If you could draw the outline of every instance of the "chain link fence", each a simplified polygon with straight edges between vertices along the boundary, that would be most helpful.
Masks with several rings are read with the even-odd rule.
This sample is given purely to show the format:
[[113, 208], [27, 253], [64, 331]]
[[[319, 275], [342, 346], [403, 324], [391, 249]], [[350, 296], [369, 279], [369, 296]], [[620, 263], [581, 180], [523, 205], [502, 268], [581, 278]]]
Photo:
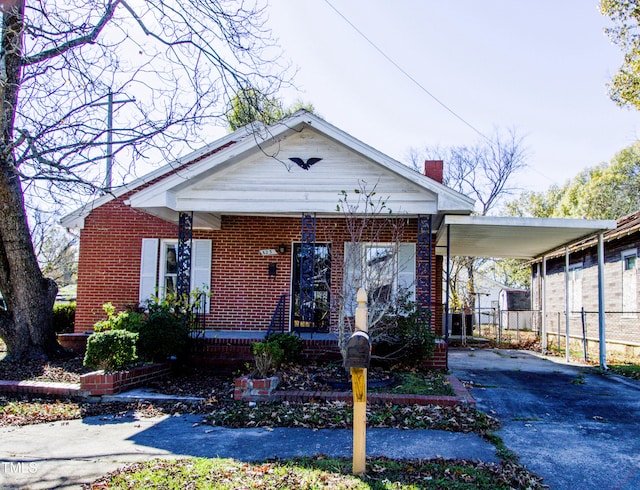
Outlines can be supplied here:
[[[634, 359], [640, 357], [640, 312], [605, 312], [605, 333], [607, 360], [626, 359]], [[598, 312], [582, 311], [569, 313], [569, 347], [572, 356], [589, 360], [597, 360], [600, 354], [599, 335], [599, 316]], [[548, 345], [549, 349], [555, 349], [565, 352], [566, 348], [566, 316], [564, 312], [551, 312], [546, 315], [546, 322]]]
[[539, 311], [530, 310], [524, 311], [508, 311], [489, 307], [482, 308], [459, 310], [451, 310], [449, 322], [449, 336], [454, 342], [459, 341], [463, 343], [472, 338], [489, 340], [499, 344], [513, 344], [530, 343], [538, 339], [540, 334], [541, 316]]
[[[519, 348], [528, 348], [540, 351], [542, 347], [541, 337], [542, 331], [542, 312], [538, 310], [516, 311], [508, 311], [495, 308], [453, 310], [450, 314], [449, 323], [449, 337], [453, 343], [486, 342], [506, 347]], [[636, 360], [640, 358], [640, 312], [605, 312], [605, 330], [607, 360], [629, 359]], [[598, 361], [600, 353], [599, 332], [599, 312], [587, 311], [570, 312], [569, 319], [569, 346], [572, 357], [593, 361]], [[566, 317], [564, 312], [549, 312], [545, 315], [548, 350], [564, 354], [566, 350]]]

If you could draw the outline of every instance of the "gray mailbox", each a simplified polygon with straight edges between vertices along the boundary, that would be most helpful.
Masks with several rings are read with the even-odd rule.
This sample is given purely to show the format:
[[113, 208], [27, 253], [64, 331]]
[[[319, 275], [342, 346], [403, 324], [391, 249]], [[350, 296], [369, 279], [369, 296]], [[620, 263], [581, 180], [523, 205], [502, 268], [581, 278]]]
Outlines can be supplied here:
[[368, 368], [369, 366], [371, 354], [371, 342], [368, 333], [361, 331], [356, 331], [351, 336], [346, 347], [346, 355], [344, 365], [345, 369], [354, 368]]

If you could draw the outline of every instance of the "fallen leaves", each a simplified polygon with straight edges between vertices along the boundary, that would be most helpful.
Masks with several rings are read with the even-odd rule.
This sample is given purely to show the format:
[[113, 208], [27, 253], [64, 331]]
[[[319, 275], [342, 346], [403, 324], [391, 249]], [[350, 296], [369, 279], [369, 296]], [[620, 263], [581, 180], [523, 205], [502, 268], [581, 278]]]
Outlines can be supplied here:
[[224, 459], [210, 459], [156, 460], [135, 464], [106, 475], [85, 488], [198, 488], [211, 488], [213, 481], [223, 488], [255, 488], [260, 489], [283, 488], [350, 488], [355, 489], [388, 488], [406, 489], [421, 488], [437, 489], [444, 488], [473, 489], [522, 489], [539, 490], [546, 488], [539, 477], [532, 474], [524, 467], [510, 462], [488, 463], [474, 461], [437, 459], [429, 460], [394, 460], [381, 457], [367, 459], [367, 474], [358, 478], [351, 474], [351, 461], [343, 458], [329, 458], [323, 455], [312, 457], [250, 463]]

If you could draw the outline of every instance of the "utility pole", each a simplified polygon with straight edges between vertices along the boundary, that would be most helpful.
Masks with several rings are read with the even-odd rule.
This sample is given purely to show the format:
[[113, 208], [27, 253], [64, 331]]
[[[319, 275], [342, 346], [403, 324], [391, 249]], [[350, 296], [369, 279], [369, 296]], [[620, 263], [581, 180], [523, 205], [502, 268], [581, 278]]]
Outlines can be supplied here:
[[110, 192], [112, 187], [113, 149], [112, 151], [113, 113], [113, 108], [114, 104], [123, 104], [131, 102], [135, 102], [135, 98], [114, 101], [112, 90], [109, 90], [107, 102], [98, 103], [92, 104], [98, 106], [107, 105], [107, 142], [106, 163], [105, 192]]

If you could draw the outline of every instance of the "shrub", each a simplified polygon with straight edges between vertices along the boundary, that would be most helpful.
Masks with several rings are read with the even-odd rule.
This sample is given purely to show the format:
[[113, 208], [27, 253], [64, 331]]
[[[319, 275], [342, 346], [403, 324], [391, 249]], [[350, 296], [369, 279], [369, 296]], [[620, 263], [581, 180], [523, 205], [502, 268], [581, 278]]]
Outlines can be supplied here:
[[396, 363], [405, 363], [414, 364], [431, 357], [435, 348], [436, 336], [430, 331], [429, 312], [425, 318], [416, 305], [405, 296], [400, 298], [395, 306], [389, 309], [378, 324], [372, 337], [373, 350], [372, 357], [384, 361]]
[[52, 316], [54, 329], [56, 333], [74, 333], [76, 304], [74, 301], [70, 303], [58, 303], [54, 304]]
[[131, 311], [121, 311], [116, 314], [115, 311], [115, 307], [110, 303], [103, 304], [103, 309], [107, 315], [107, 319], [102, 321], [97, 322], [94, 326], [94, 332], [100, 332], [110, 330], [127, 330], [133, 332], [137, 332], [146, 319], [142, 313]]
[[146, 321], [139, 325], [137, 329], [139, 336], [138, 345], [140, 356], [149, 361], [162, 362], [172, 357], [181, 359], [187, 355], [189, 336], [189, 330], [186, 317], [174, 309], [168, 302], [161, 302], [148, 304], [149, 311]]
[[275, 342], [280, 347], [283, 352], [282, 362], [294, 362], [299, 359], [303, 348], [303, 341], [296, 335], [288, 333], [281, 333], [277, 334], [270, 334], [265, 340], [269, 342]]
[[91, 368], [98, 369], [103, 369], [107, 371], [121, 370], [132, 364], [137, 359], [136, 350], [136, 342], [139, 336], [135, 333], [120, 329], [110, 330], [95, 333], [88, 337], [87, 348], [84, 360], [84, 365]]
[[270, 376], [272, 372], [276, 370], [282, 361], [284, 354], [282, 349], [277, 342], [271, 341], [266, 342], [256, 342], [251, 345], [252, 352], [254, 356], [255, 365], [259, 375], [263, 378]]

